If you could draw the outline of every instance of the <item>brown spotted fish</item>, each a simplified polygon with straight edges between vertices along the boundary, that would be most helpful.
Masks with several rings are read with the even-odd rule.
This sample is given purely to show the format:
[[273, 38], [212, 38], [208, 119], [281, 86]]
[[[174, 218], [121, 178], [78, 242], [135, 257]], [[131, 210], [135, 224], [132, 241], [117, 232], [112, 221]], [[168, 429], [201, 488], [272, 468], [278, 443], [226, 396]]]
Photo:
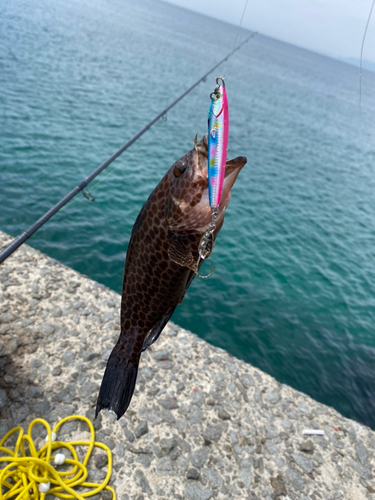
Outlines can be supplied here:
[[[183, 297], [203, 261], [199, 259], [198, 249], [200, 241], [211, 222], [211, 211], [208, 199], [207, 134], [194, 148], [173, 165], [153, 191], [139, 213], [133, 228], [126, 257], [121, 306], [121, 332], [118, 340], [110, 355], [102, 382], [97, 402], [96, 415], [103, 409], [111, 410], [120, 418], [128, 408], [134, 391], [141, 353], [155, 342]], [[213, 236], [215, 239], [222, 226], [225, 210], [230, 200], [230, 191], [240, 171], [247, 161], [245, 157], [238, 157], [226, 163], [225, 177], [219, 212]]]

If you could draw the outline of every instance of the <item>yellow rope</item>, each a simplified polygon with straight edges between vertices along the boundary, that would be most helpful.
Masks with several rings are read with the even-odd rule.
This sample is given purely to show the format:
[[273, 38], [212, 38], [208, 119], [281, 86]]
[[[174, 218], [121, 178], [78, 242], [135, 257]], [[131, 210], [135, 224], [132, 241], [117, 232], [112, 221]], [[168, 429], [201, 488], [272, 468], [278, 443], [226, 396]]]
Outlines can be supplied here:
[[[45, 500], [46, 494], [52, 494], [59, 498], [83, 500], [88, 497], [92, 496], [104, 489], [111, 491], [113, 500], [117, 500], [115, 492], [108, 484], [112, 470], [112, 455], [110, 449], [104, 444], [95, 441], [95, 433], [92, 423], [85, 417], [76, 415], [64, 418], [56, 425], [52, 431], [48, 423], [44, 420], [39, 418], [32, 421], [26, 435], [21, 427], [16, 427], [7, 433], [0, 441], [0, 451], [3, 456], [0, 457], [0, 464], [5, 464], [0, 473], [0, 500]], [[73, 441], [69, 443], [52, 440], [63, 423], [76, 419], [86, 422], [90, 430], [90, 441]], [[106, 451], [108, 458], [108, 470], [102, 485], [85, 481], [88, 475], [87, 464], [95, 446]], [[40, 423], [46, 428], [48, 440], [40, 450], [36, 450], [32, 435], [33, 428], [36, 423]], [[64, 464], [73, 466], [67, 471], [58, 472], [59, 465], [54, 464], [56, 456], [52, 455], [53, 450], [59, 449], [59, 455], [64, 447], [73, 458], [65, 458]], [[82, 463], [79, 461], [75, 446], [83, 446], [88, 448]], [[18, 432], [18, 436], [13, 451], [4, 445], [9, 438]], [[80, 487], [79, 493], [73, 488]], [[90, 490], [82, 493], [82, 489]]]

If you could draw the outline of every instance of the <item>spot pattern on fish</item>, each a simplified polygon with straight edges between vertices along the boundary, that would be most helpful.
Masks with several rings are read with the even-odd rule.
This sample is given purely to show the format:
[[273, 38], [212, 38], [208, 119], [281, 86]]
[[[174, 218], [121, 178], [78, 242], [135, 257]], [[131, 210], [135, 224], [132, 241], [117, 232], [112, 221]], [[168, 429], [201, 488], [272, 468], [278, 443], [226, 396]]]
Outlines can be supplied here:
[[[97, 413], [104, 408], [112, 410], [120, 418], [128, 407], [134, 390], [141, 353], [157, 339], [176, 307], [182, 300], [188, 287], [200, 266], [198, 250], [200, 241], [211, 220], [211, 212], [208, 202], [207, 157], [207, 136], [204, 136], [198, 145], [179, 160], [171, 167], [151, 194], [141, 210], [134, 224], [127, 252], [122, 292], [121, 315], [121, 333], [108, 361], [97, 403]], [[239, 172], [246, 162], [246, 158], [240, 157], [229, 162], [227, 186], [224, 182], [222, 202], [214, 236], [215, 239], [222, 226], [225, 209], [230, 199], [230, 192]]]

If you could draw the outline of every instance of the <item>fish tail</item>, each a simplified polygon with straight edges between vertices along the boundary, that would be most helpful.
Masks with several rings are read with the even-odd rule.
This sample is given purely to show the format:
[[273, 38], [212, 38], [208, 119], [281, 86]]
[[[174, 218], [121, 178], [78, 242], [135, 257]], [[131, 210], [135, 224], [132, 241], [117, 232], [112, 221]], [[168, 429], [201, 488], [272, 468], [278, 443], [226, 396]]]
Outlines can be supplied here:
[[140, 352], [132, 352], [129, 357], [129, 352], [135, 346], [129, 346], [129, 342], [124, 341], [120, 338], [109, 357], [97, 400], [96, 417], [102, 409], [106, 409], [115, 413], [118, 421], [126, 411], [131, 401], [134, 392], [137, 376], [140, 356]]

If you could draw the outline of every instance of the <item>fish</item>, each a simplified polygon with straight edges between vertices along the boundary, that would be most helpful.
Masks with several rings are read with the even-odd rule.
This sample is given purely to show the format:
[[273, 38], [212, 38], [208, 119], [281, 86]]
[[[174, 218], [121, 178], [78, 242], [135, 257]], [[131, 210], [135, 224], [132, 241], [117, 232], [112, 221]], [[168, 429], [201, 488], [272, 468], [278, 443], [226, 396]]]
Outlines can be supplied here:
[[[199, 271], [203, 261], [199, 256], [199, 244], [211, 221], [211, 210], [208, 197], [208, 138], [206, 133], [198, 144], [195, 136], [194, 148], [173, 164], [152, 192], [139, 213], [133, 227], [126, 257], [124, 274], [120, 317], [121, 321], [120, 335], [108, 359], [98, 396], [96, 408], [96, 417], [102, 409], [114, 412], [118, 420], [125, 413], [131, 401], [135, 387], [141, 354], [157, 340], [171, 317], [177, 305], [181, 303], [190, 284]], [[231, 197], [231, 190], [239, 173], [247, 161], [246, 157], [241, 156], [227, 161], [221, 201], [213, 238], [213, 242], [223, 225], [225, 212]]]

